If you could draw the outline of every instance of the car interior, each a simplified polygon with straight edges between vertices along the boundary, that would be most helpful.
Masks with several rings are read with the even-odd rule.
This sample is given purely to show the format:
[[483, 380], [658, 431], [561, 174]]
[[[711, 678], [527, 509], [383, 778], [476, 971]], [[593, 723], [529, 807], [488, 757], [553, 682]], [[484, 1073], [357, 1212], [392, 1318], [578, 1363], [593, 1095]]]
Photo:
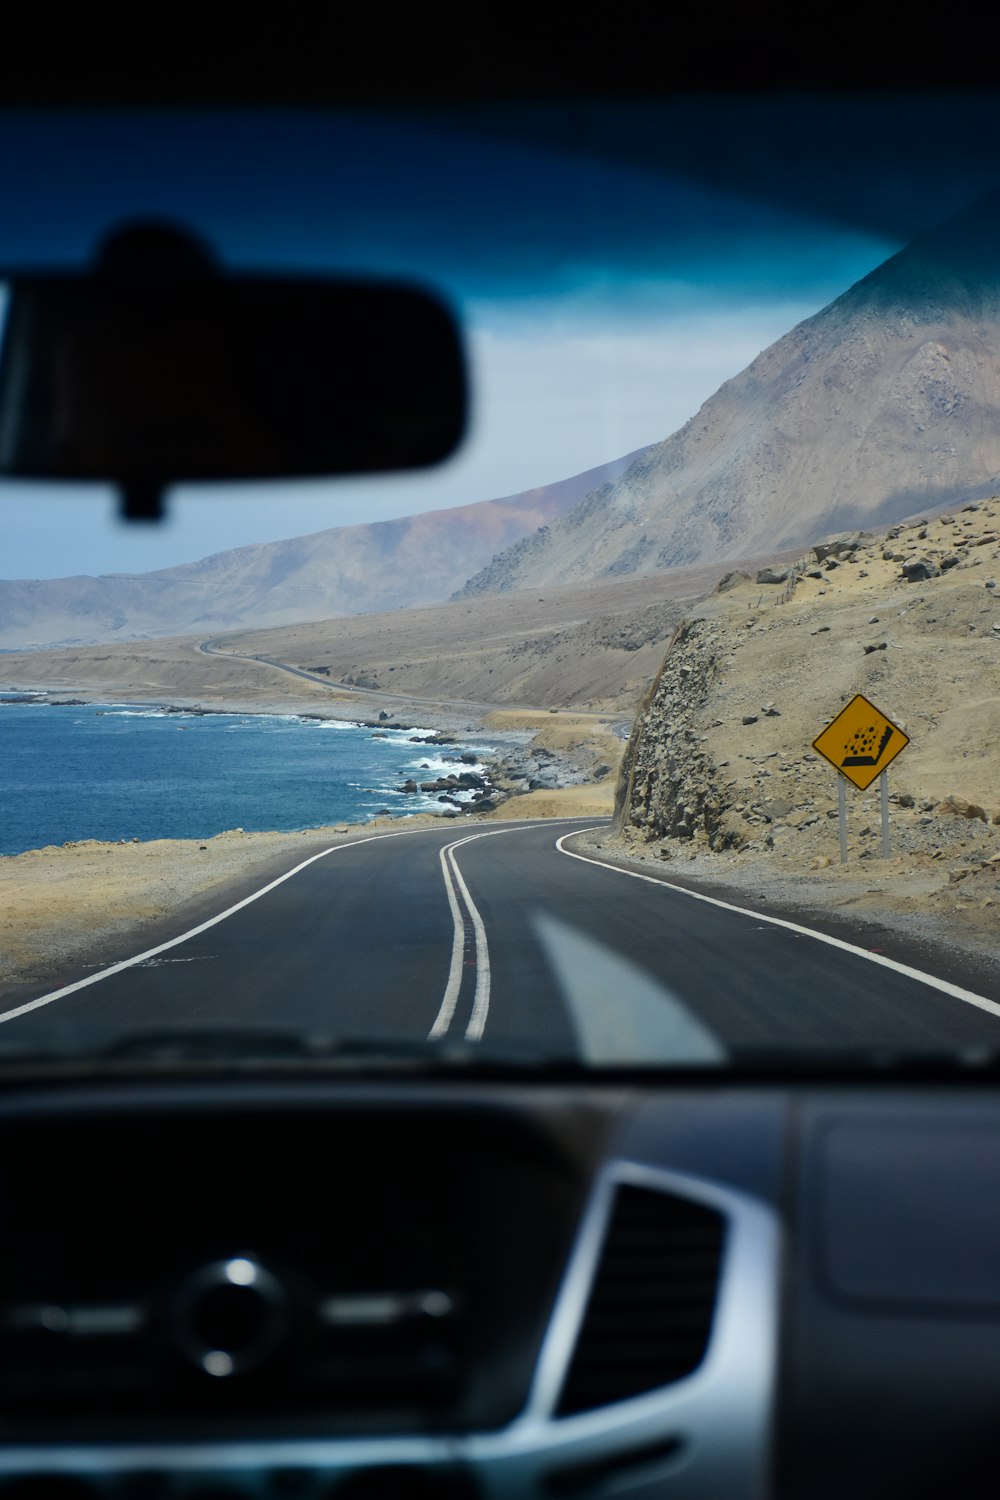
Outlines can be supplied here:
[[[428, 1049], [427, 1055], [267, 1055], [233, 1049], [185, 1056], [145, 1052], [0, 1060], [0, 1500], [435, 1497], [774, 1497], [778, 1500], [994, 1495], [1000, 1472], [1000, 1106], [996, 1055], [765, 1058], [726, 1066], [565, 1064]], [[0, 385], [0, 467], [5, 477], [113, 483], [125, 518], [150, 525], [178, 481], [348, 475], [434, 464], [463, 441], [472, 395], [460, 319], [417, 278], [227, 267], [200, 224], [166, 225], [123, 214], [70, 266], [57, 253], [11, 264]], [[707, 175], [745, 193], [824, 201], [837, 215], [886, 230], [901, 208], [854, 167], [865, 153], [910, 193], [922, 167], [946, 182], [952, 152], [981, 174], [1000, 153], [980, 125], [1000, 114], [986, 90], [950, 140], [870, 139], [856, 122], [837, 148], [834, 126], [844, 97], [830, 88], [799, 140], [757, 111], [802, 63], [801, 51], [722, 37], [721, 86], [710, 94], [711, 46], [701, 37], [688, 82], [675, 57], [657, 82], [645, 48], [669, 46], [668, 28], [611, 53], [636, 65], [631, 81], [609, 89], [591, 46], [571, 45], [558, 72], [529, 64], [466, 92], [434, 71], [401, 87], [335, 61], [327, 80], [289, 44], [277, 48], [272, 99], [264, 51], [241, 41], [217, 105], [328, 108], [416, 108], [425, 118], [459, 108], [468, 131], [575, 149]], [[76, 73], [64, 96], [38, 67], [11, 81], [12, 108], [116, 107], [171, 103], [105, 63], [87, 88]], [[204, 107], [220, 80], [203, 55], [184, 70], [181, 108]], [[603, 137], [579, 101], [567, 63], [578, 67], [588, 99], [620, 107]], [[620, 123], [650, 102], [665, 111], [660, 138]], [[690, 137], [696, 103], [705, 121], [726, 119], [727, 140]], [[331, 373], [323, 344], [343, 338], [350, 379]]]

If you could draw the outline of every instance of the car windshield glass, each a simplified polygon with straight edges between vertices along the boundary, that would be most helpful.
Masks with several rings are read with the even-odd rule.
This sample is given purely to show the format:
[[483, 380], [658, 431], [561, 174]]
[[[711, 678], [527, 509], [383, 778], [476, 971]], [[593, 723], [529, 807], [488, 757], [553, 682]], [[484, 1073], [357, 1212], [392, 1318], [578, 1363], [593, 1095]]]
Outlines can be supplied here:
[[[438, 296], [462, 328], [471, 397], [465, 440], [444, 464], [392, 474], [169, 485], [162, 523], [124, 523], [110, 483], [0, 480], [0, 1058], [279, 1058], [475, 1065], [735, 1067], [758, 1059], [992, 1057], [1000, 1034], [996, 917], [1000, 895], [1000, 692], [1000, 317], [998, 101], [964, 96], [770, 95], [300, 112], [8, 113], [0, 118], [0, 257], [11, 340], [20, 275], [83, 271], [109, 233], [138, 222], [178, 228], [209, 249], [219, 276], [401, 278]], [[333, 339], [323, 353], [331, 390], [361, 390], [357, 355]], [[84, 452], [104, 390], [93, 375], [72, 417]], [[0, 383], [0, 464], [18, 402], [16, 365]], [[111, 340], [99, 355], [120, 402], [129, 384]], [[274, 390], [299, 375], [293, 338]], [[431, 379], [416, 348], [407, 385]], [[228, 404], [240, 404], [229, 349]], [[257, 473], [253, 435], [240, 473]]]

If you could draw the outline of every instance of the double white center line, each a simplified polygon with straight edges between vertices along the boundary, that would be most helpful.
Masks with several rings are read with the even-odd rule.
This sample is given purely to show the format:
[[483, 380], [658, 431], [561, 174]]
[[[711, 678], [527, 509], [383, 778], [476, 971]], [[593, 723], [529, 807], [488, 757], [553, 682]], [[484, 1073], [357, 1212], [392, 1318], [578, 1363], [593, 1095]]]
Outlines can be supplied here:
[[476, 840], [514, 831], [510, 829], [496, 829], [489, 832], [472, 834], [442, 847], [439, 856], [454, 927], [453, 943], [446, 989], [438, 1014], [428, 1035], [428, 1040], [439, 1039], [447, 1034], [452, 1023], [461, 991], [465, 964], [466, 926], [462, 903], [471, 921], [475, 937], [475, 986], [470, 1019], [465, 1031], [466, 1041], [481, 1041], [489, 1012], [490, 994], [490, 962], [485, 926], [456, 860], [455, 850]]

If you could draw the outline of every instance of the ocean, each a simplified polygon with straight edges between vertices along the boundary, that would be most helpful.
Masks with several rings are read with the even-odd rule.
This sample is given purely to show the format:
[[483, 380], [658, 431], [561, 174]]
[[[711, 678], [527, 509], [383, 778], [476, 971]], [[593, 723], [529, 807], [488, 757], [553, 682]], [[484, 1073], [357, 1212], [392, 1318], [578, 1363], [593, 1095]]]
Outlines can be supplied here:
[[427, 780], [473, 768], [450, 759], [467, 750], [486, 757], [498, 746], [476, 735], [447, 748], [413, 743], [410, 735], [434, 733], [417, 728], [377, 730], [355, 723], [310, 720], [291, 715], [191, 714], [156, 707], [116, 704], [60, 705], [0, 702], [0, 855], [72, 841], [209, 837], [231, 828], [289, 831], [338, 822], [360, 822], [386, 811], [398, 816], [444, 809], [436, 793], [407, 794], [397, 790], [406, 779]]

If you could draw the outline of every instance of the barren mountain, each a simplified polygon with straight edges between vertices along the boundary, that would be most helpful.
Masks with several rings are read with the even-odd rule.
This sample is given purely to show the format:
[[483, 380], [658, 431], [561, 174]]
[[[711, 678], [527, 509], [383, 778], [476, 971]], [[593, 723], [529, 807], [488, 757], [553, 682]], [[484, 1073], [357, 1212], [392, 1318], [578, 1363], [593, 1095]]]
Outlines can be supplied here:
[[1000, 188], [965, 212], [918, 239], [821, 311], [791, 330], [718, 391], [681, 430], [640, 454], [610, 490], [589, 495], [558, 520], [517, 541], [467, 584], [463, 595], [567, 583], [802, 546], [834, 531], [886, 524], [992, 492], [1000, 479], [1000, 277], [994, 249], [1000, 222]]
[[518, 495], [383, 522], [334, 528], [304, 537], [247, 546], [156, 572], [42, 580], [0, 581], [0, 647], [112, 642], [180, 633], [281, 625], [348, 614], [407, 607], [444, 599], [478, 567], [520, 535], [555, 518], [586, 494], [608, 487], [638, 455], [634, 453], [599, 468]]

